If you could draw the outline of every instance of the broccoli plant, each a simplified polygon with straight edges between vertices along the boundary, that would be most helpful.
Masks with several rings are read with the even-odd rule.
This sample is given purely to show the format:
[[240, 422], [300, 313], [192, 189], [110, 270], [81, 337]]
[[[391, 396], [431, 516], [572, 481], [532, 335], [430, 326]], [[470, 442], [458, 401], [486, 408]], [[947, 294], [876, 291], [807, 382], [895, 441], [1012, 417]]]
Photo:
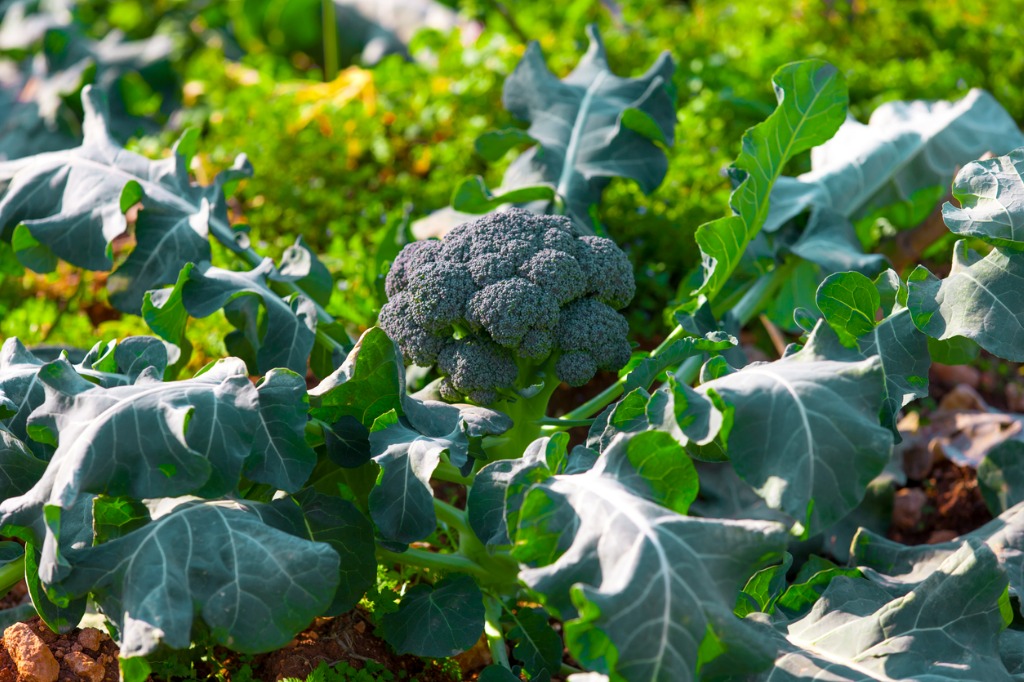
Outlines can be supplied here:
[[[881, 498], [901, 407], [927, 394], [929, 360], [969, 347], [1022, 361], [1024, 243], [1012, 228], [1024, 222], [1024, 149], [962, 167], [943, 215], [952, 232], [988, 245], [984, 256], [958, 242], [949, 276], [886, 270], [851, 237], [853, 207], [829, 203], [854, 181], [863, 197], [880, 197], [914, 150], [895, 154], [882, 134], [867, 174], [861, 146], [848, 149], [859, 161], [779, 184], [792, 157], [849, 131], [846, 84], [837, 69], [817, 59], [783, 66], [773, 80], [780, 106], [746, 136], [734, 168], [733, 214], [697, 230], [703, 266], [688, 277], [674, 329], [657, 349], [632, 361], [622, 308], [635, 296], [631, 264], [610, 239], [583, 235], [579, 217], [601, 193], [580, 181], [612, 171], [598, 161], [621, 160], [632, 129], [648, 131], [665, 98], [660, 77], [614, 80], [596, 49], [584, 71], [563, 81], [572, 101], [564, 178], [546, 215], [513, 208], [455, 227], [444, 239], [409, 244], [392, 263], [380, 323], [349, 346], [339, 322], [326, 315], [333, 281], [301, 240], [279, 263], [260, 257], [226, 218], [225, 176], [207, 188], [193, 185], [187, 174], [190, 137], [164, 162], [151, 162], [112, 145], [101, 95], [85, 90], [87, 133], [82, 148], [0, 164], [10, 183], [0, 198], [0, 236], [26, 266], [48, 269], [61, 257], [78, 266], [112, 268], [112, 239], [127, 228], [126, 209], [139, 202], [134, 248], [110, 279], [161, 336], [97, 345], [78, 360], [39, 357], [14, 338], [0, 346], [0, 535], [24, 541], [0, 543], [0, 591], [24, 575], [31, 603], [0, 618], [39, 616], [54, 629], [74, 628], [91, 602], [119, 639], [123, 679], [142, 682], [154, 654], [208, 641], [251, 654], [284, 646], [313, 618], [351, 609], [372, 588], [379, 564], [402, 567], [415, 577], [398, 604], [379, 616], [377, 631], [397, 652], [442, 659], [488, 641], [492, 663], [479, 680], [549, 679], [585, 668], [612, 682], [732, 679], [853, 680], [933, 677], [1002, 680], [1020, 676], [1024, 503], [1005, 508], [994, 524], [921, 554], [872, 535], [874, 498]], [[773, 305], [807, 332], [777, 360], [753, 364], [736, 348], [735, 331]], [[224, 342], [233, 354], [182, 380], [176, 362], [189, 318], [223, 312], [235, 329]], [[615, 382], [564, 416], [546, 417], [553, 390], [627, 367]], [[408, 393], [405, 362], [435, 366], [441, 376], [430, 390]], [[773, 214], [799, 186], [813, 218]], [[210, 237], [251, 271], [214, 267]], [[559, 145], [540, 139], [529, 163], [557, 161]], [[1019, 133], [988, 125], [994, 145], [1018, 143]], [[571, 448], [566, 430], [590, 424], [587, 442]], [[307, 391], [307, 367], [325, 378]], [[954, 165], [934, 173], [945, 183]]]
[[490, 405], [510, 415], [515, 422], [515, 437], [496, 456], [516, 456], [539, 435], [549, 399], [561, 381], [579, 387], [592, 379], [598, 370], [618, 370], [627, 364], [631, 356], [627, 322], [617, 311], [630, 303], [636, 290], [632, 268], [625, 254], [608, 238], [578, 235], [569, 217], [538, 214], [512, 207], [455, 227], [444, 239], [415, 242], [407, 245], [395, 260], [385, 282], [389, 300], [380, 313], [380, 324], [410, 362], [424, 366], [436, 365], [442, 377], [436, 388], [446, 401]]

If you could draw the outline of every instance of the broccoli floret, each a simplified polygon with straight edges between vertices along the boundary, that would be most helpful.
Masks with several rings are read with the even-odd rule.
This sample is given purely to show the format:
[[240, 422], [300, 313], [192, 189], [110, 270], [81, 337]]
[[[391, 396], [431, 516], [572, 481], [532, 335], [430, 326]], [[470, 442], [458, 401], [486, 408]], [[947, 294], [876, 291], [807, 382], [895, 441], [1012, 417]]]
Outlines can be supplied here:
[[635, 293], [635, 282], [631, 265], [623, 252], [611, 240], [599, 237], [586, 236], [579, 239], [579, 260], [587, 279], [587, 291], [597, 299], [617, 310], [628, 305]]
[[522, 278], [514, 277], [490, 285], [477, 292], [469, 302], [467, 318], [474, 327], [482, 327], [497, 344], [510, 348], [517, 348], [531, 329], [551, 329], [559, 320], [559, 310], [557, 301], [540, 287]]
[[477, 290], [470, 274], [461, 268], [454, 268], [443, 262], [427, 262], [412, 270], [407, 272], [407, 292], [411, 300], [411, 310], [416, 322], [430, 332], [443, 332], [464, 318], [467, 303]]
[[557, 377], [572, 386], [581, 386], [587, 383], [593, 377], [597, 370], [597, 365], [592, 354], [582, 351], [568, 351], [561, 355], [555, 365]]
[[614, 370], [621, 368], [630, 360], [631, 348], [627, 339], [628, 325], [623, 317], [607, 304], [592, 298], [584, 298], [573, 302], [562, 310], [558, 327], [555, 334], [559, 347], [564, 351], [589, 355], [594, 360], [589, 375], [583, 378], [583, 365], [577, 361], [573, 361], [572, 368], [567, 375], [558, 374], [559, 378], [573, 385], [580, 385], [590, 380], [597, 369]]
[[497, 397], [497, 389], [513, 385], [517, 379], [518, 367], [510, 352], [487, 339], [470, 337], [450, 342], [439, 354], [437, 362], [439, 370], [446, 375], [451, 388], [456, 392], [464, 394], [476, 403], [485, 404], [493, 402]]
[[546, 291], [561, 305], [580, 297], [586, 292], [588, 282], [578, 260], [573, 256], [563, 251], [546, 248], [539, 251], [520, 267], [518, 274]]
[[407, 273], [411, 270], [415, 270], [419, 265], [431, 262], [441, 249], [441, 242], [434, 240], [426, 240], [407, 244], [393, 262], [385, 282], [385, 291], [389, 299], [393, 299], [397, 294], [407, 289]]
[[619, 369], [629, 360], [628, 325], [616, 311], [629, 303], [635, 291], [632, 270], [624, 253], [609, 239], [579, 236], [567, 217], [538, 215], [514, 207], [456, 227], [441, 241], [416, 242], [405, 247], [392, 266], [385, 285], [390, 301], [381, 311], [380, 324], [411, 362], [423, 365], [436, 363], [443, 378], [438, 390], [446, 401], [469, 400], [483, 405], [499, 400], [535, 400], [539, 384], [545, 401], [560, 379], [579, 386], [589, 380], [598, 369]]
[[444, 336], [432, 333], [416, 322], [413, 312], [412, 299], [408, 292], [400, 292], [382, 307], [378, 321], [380, 326], [399, 346], [406, 358], [415, 364], [422, 366], [430, 366], [436, 362], [438, 354], [449, 340]]

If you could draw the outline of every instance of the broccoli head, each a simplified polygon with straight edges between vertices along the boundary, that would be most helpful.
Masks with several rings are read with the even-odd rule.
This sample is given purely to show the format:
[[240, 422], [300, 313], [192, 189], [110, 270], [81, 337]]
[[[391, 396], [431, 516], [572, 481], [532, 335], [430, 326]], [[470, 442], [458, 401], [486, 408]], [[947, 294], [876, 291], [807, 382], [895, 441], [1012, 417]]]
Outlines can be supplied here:
[[628, 324], [617, 311], [629, 304], [636, 290], [632, 268], [624, 253], [608, 238], [576, 235], [570, 218], [536, 214], [513, 207], [456, 227], [441, 241], [422, 241], [407, 245], [394, 261], [384, 286], [390, 301], [381, 310], [379, 324], [398, 345], [408, 360], [419, 365], [436, 364], [444, 378], [439, 388], [444, 399], [453, 401], [465, 399], [485, 405], [512, 391], [536, 385], [533, 370], [552, 366], [558, 379], [578, 387], [590, 380], [599, 369], [618, 370], [629, 360]]

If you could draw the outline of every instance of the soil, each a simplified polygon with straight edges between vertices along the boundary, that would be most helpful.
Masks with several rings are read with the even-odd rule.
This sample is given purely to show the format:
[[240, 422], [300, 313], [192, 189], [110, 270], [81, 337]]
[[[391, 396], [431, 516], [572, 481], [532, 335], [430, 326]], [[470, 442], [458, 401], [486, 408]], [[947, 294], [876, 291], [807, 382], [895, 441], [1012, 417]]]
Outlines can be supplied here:
[[[361, 669], [373, 661], [395, 675], [396, 679], [415, 679], [421, 682], [452, 682], [457, 679], [471, 680], [491, 661], [486, 645], [475, 647], [456, 659], [463, 670], [459, 679], [436, 662], [409, 655], [398, 655], [382, 640], [374, 634], [374, 628], [367, 614], [359, 608], [337, 617], [319, 618], [284, 647], [274, 652], [242, 658], [230, 651], [217, 649], [218, 669], [203, 663], [197, 664], [198, 677], [221, 675], [229, 679], [244, 665], [248, 666], [254, 679], [269, 682], [291, 677], [303, 680], [323, 662], [331, 666], [344, 662], [356, 669]], [[118, 646], [104, 633], [90, 629], [84, 636], [79, 628], [62, 635], [55, 634], [37, 617], [27, 622], [49, 648], [61, 666], [57, 682], [76, 682], [89, 679], [75, 674], [66, 663], [73, 658], [73, 652], [83, 653], [104, 666], [103, 682], [115, 682], [119, 679]], [[19, 682], [15, 664], [0, 640], [0, 682]], [[98, 642], [98, 649], [83, 645]]]
[[256, 678], [268, 681], [291, 677], [304, 679], [322, 662], [333, 664], [344, 661], [356, 668], [361, 668], [369, 661], [374, 661], [398, 676], [401, 670], [406, 673], [405, 680], [414, 676], [421, 682], [452, 682], [452, 676], [435, 663], [413, 656], [396, 654], [391, 648], [373, 633], [373, 627], [366, 613], [357, 609], [337, 617], [317, 619], [312, 626], [301, 633], [287, 646], [277, 651], [254, 657], [250, 665]]
[[[76, 629], [66, 634], [60, 635], [54, 633], [36, 616], [26, 622], [50, 650], [60, 666], [57, 682], [78, 682], [83, 679], [92, 682], [119, 682], [118, 647], [107, 635], [92, 629], [82, 630]], [[79, 675], [72, 669], [70, 662], [76, 659], [83, 660], [82, 655], [103, 666], [103, 676], [94, 680]], [[5, 646], [0, 646], [0, 682], [18, 682], [17, 669]]]
[[931, 544], [946, 542], [980, 527], [993, 518], [984, 502], [979, 489], [975, 470], [969, 467], [961, 467], [947, 460], [942, 460], [934, 464], [927, 477], [919, 481], [908, 481], [908, 485], [897, 492], [894, 507], [893, 521], [888, 535], [890, 539], [908, 545]]

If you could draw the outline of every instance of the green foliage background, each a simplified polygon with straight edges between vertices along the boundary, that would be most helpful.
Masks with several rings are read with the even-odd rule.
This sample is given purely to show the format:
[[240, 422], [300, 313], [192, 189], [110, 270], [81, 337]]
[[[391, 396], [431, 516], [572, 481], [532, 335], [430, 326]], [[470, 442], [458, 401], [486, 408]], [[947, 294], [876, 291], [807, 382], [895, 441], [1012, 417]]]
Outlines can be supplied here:
[[[322, 80], [318, 0], [235, 0], [201, 3], [184, 0], [87, 0], [75, 9], [79, 18], [97, 37], [116, 27], [134, 39], [165, 32], [176, 39], [175, 65], [182, 78], [184, 108], [170, 119], [172, 130], [194, 125], [202, 130], [202, 172], [210, 176], [245, 151], [257, 172], [236, 194], [235, 217], [250, 224], [255, 239], [277, 253], [287, 245], [284, 235], [301, 235], [322, 254], [338, 285], [329, 310], [359, 329], [372, 325], [383, 299], [373, 256], [385, 242], [406, 239], [404, 225], [448, 204], [453, 189], [464, 176], [480, 174], [496, 187], [509, 160], [489, 165], [473, 151], [475, 139], [489, 129], [516, 124], [501, 106], [502, 83], [524, 52], [523, 37], [539, 41], [554, 72], [565, 75], [586, 47], [585, 23], [599, 24], [613, 69], [623, 75], [637, 75], [665, 49], [677, 60], [678, 127], [666, 182], [649, 198], [630, 182], [613, 181], [598, 216], [609, 234], [627, 250], [637, 269], [641, 289], [630, 315], [634, 331], [642, 338], [663, 334], [661, 312], [699, 256], [692, 237], [696, 226], [726, 213], [730, 184], [722, 171], [736, 155], [743, 131], [772, 111], [775, 97], [766, 84], [777, 67], [794, 59], [821, 57], [836, 65], [848, 79], [853, 114], [864, 121], [883, 100], [956, 99], [975, 86], [989, 90], [1019, 122], [1024, 119], [1024, 28], [1019, 20], [1024, 3], [971, 0], [785, 1], [754, 3], [707, 0], [688, 3], [629, 0], [607, 5], [597, 0], [576, 0], [570, 3], [466, 1], [454, 4], [479, 25], [461, 36], [422, 31], [411, 47], [416, 62], [390, 56], [368, 71], [369, 85], [353, 97], [320, 98], [314, 115], [300, 125]], [[109, 323], [92, 334], [66, 314], [45, 336], [49, 342], [123, 333]], [[32, 340], [41, 338], [25, 315], [4, 321], [0, 332]], [[135, 146], [156, 156], [173, 141], [171, 132], [159, 139], [141, 138]], [[52, 302], [40, 302], [30, 319], [53, 319]], [[106, 294], [97, 286], [81, 297], [84, 305]], [[795, 158], [789, 174], [807, 169], [809, 158]], [[6, 283], [4, 301], [25, 296]]]

